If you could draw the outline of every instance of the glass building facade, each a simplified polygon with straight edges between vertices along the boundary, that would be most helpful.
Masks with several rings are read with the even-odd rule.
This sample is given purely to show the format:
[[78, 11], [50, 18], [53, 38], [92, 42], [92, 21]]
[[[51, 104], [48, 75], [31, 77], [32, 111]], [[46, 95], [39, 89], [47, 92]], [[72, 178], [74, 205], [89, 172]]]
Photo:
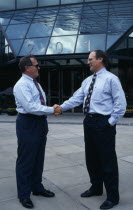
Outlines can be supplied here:
[[[89, 53], [94, 50], [99, 49], [107, 51], [111, 59], [111, 68], [110, 70], [118, 76], [122, 82], [123, 87], [131, 102], [133, 105], [133, 88], [128, 79], [133, 77], [132, 73], [133, 71], [133, 1], [129, 0], [48, 0], [6, 0], [6, 2], [3, 0], [0, 3], [0, 28], [1, 38], [0, 51], [1, 63], [9, 63], [13, 61], [17, 63], [20, 57], [31, 54], [37, 56], [41, 67], [40, 77], [40, 81], [48, 96], [48, 104], [61, 103], [72, 95], [72, 94], [80, 85], [83, 79], [89, 75], [89, 70], [86, 64], [87, 58]], [[81, 107], [75, 109], [75, 111], [80, 111]], [[2, 59], [5, 53], [6, 60]], [[19, 70], [15, 70], [19, 76]]]

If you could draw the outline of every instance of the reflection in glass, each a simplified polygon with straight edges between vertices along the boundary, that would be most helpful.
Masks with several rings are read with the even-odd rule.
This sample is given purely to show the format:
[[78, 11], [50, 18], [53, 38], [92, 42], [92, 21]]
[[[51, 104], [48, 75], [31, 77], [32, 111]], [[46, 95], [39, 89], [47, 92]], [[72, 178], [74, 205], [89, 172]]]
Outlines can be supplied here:
[[15, 11], [15, 13], [13, 17], [13, 19], [12, 19], [10, 24], [19, 24], [26, 23], [30, 23], [32, 19], [34, 14], [36, 11], [37, 10], [34, 9], [30, 10], [25, 10], [19, 11]]
[[106, 33], [107, 27], [107, 18], [108, 6], [108, 2], [96, 2], [98, 3], [84, 4], [84, 6], [82, 14], [81, 24], [79, 33], [82, 34], [91, 34]]
[[15, 12], [12, 12], [8, 13], [0, 13], [0, 24], [3, 25], [7, 25], [12, 17], [14, 13]]
[[11, 10], [15, 9], [15, 0], [0, 0], [0, 11], [7, 10]]
[[37, 0], [17, 0], [17, 9], [26, 8], [30, 8], [38, 6], [37, 5]]
[[57, 13], [57, 9], [59, 8], [47, 8], [43, 9], [38, 9], [36, 14], [34, 18], [32, 23], [33, 23], [30, 27], [29, 31], [27, 35], [28, 39], [30, 37], [42, 37], [51, 35], [51, 33], [55, 20]]
[[121, 34], [108, 34], [107, 39], [107, 49], [108, 49], [123, 35]]
[[[102, 0], [85, 0], [85, 2], [93, 2], [100, 1]], [[108, 0], [103, 0], [106, 1]]]
[[7, 27], [8, 26], [2, 26], [2, 31], [5, 31]]
[[67, 4], [78, 3], [82, 3], [84, 1], [82, 0], [61, 0], [61, 4]]
[[92, 51], [97, 49], [104, 50], [105, 50], [105, 41], [106, 35], [104, 34], [95, 34], [91, 35], [82, 35], [78, 36], [78, 39], [76, 49], [76, 53], [83, 53]]
[[116, 33], [120, 34], [127, 31], [133, 24], [133, 1], [129, 0], [123, 1], [119, 1], [115, 0], [117, 1], [112, 1], [110, 2], [109, 13], [108, 31], [110, 33]]
[[[74, 53], [74, 49], [76, 40], [76, 36], [65, 36], [61, 37], [52, 37], [50, 41], [50, 43], [48, 47], [47, 54], [59, 54], [70, 53]], [[58, 46], [59, 42], [61, 47], [62, 45], [62, 49], [60, 51], [60, 46], [58, 50]]]
[[57, 21], [56, 21], [54, 30], [52, 36], [64, 35], [68, 35], [77, 34], [78, 30], [79, 22], [80, 21], [82, 5], [79, 5], [75, 6], [70, 6], [60, 7], [60, 9], [57, 17]]
[[46, 6], [55, 5], [59, 5], [59, 0], [44, 0], [46, 1], [42, 0], [38, 0], [38, 6]]
[[133, 37], [133, 31], [129, 36], [129, 37]]
[[35, 23], [31, 25], [29, 31], [27, 35], [27, 38], [34, 37], [42, 37], [49, 36], [51, 33], [52, 27], [50, 27], [43, 23]]
[[55, 22], [56, 14], [57, 16], [58, 7], [50, 7], [48, 8], [38, 9], [35, 16], [33, 20], [34, 23], [42, 22], [53, 26], [54, 20]]
[[10, 42], [13, 48], [15, 55], [16, 56], [17, 56], [23, 41], [23, 39], [19, 40], [10, 40]]
[[6, 31], [6, 32], [8, 39], [15, 39], [16, 37], [16, 39], [20, 38], [24, 38], [25, 35], [28, 29], [29, 25], [30, 24], [22, 24], [18, 25], [9, 25]]
[[24, 56], [29, 54], [36, 55], [44, 55], [45, 53], [48, 42], [48, 39], [50, 38], [37, 38], [35, 39], [26, 39], [24, 43], [20, 53], [19, 56]]

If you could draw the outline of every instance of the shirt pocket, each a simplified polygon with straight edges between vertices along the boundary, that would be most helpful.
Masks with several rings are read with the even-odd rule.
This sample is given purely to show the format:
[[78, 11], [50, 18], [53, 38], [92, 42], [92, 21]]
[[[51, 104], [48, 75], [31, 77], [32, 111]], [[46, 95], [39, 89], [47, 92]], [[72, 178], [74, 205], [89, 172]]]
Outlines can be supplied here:
[[104, 91], [104, 85], [102, 84], [96, 84], [98, 85], [94, 85], [92, 96], [91, 100], [92, 99], [94, 101], [101, 101], [103, 99]]

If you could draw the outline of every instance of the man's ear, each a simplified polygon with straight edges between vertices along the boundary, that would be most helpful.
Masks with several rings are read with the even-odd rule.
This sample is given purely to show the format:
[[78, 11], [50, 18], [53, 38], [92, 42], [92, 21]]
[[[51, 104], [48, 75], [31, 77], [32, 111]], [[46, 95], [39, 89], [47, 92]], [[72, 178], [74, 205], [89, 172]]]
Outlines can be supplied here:
[[29, 70], [29, 66], [25, 66], [25, 72], [28, 72]]
[[103, 58], [99, 58], [100, 62], [102, 63], [103, 62]]

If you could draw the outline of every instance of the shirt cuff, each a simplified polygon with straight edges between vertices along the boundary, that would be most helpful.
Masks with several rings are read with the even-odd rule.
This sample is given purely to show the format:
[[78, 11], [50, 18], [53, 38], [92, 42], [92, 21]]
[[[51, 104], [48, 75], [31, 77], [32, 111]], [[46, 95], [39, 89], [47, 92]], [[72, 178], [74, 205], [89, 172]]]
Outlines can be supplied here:
[[54, 108], [52, 107], [47, 107], [47, 110], [45, 110], [46, 112], [46, 114], [53, 114], [54, 112]]
[[59, 105], [62, 107], [62, 111], [66, 111], [67, 109], [65, 105]]
[[111, 123], [112, 126], [116, 124], [117, 120], [113, 117], [111, 116], [108, 121], [110, 125]]

